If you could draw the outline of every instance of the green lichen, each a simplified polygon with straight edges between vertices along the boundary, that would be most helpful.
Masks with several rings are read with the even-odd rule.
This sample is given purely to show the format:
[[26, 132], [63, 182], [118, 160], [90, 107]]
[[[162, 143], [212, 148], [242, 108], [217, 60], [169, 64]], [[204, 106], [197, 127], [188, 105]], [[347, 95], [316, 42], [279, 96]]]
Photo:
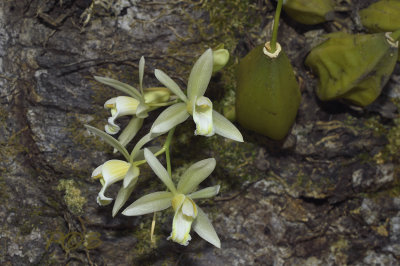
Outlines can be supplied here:
[[57, 187], [57, 190], [62, 191], [64, 191], [64, 200], [69, 210], [74, 214], [78, 216], [82, 214], [83, 212], [83, 205], [86, 203], [87, 199], [81, 196], [81, 191], [78, 187], [77, 183], [73, 180], [71, 180], [61, 179]]

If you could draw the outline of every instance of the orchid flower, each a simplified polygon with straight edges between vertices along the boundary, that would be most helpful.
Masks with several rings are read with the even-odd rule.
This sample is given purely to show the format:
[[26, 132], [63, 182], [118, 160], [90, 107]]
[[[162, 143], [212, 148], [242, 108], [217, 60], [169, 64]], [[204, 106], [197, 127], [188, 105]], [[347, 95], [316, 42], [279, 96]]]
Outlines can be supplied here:
[[122, 133], [119, 139], [124, 146], [133, 138], [141, 127], [143, 122], [143, 119], [147, 117], [149, 111], [156, 109], [161, 106], [169, 105], [174, 102], [167, 102], [171, 99], [170, 95], [171, 93], [167, 88], [161, 87], [154, 87], [146, 89], [143, 89], [143, 81], [145, 58], [142, 56], [139, 62], [139, 90], [129, 85], [113, 79], [109, 78], [95, 76], [94, 78], [101, 83], [108, 85], [130, 96], [120, 96], [112, 98], [106, 101], [104, 105], [105, 109], [110, 109], [111, 115], [108, 119], [108, 123], [105, 127], [105, 131], [111, 135], [116, 134], [120, 131], [120, 127], [114, 121], [120, 117], [129, 115], [134, 116], [131, 121], [131, 125], [126, 128]]
[[211, 158], [200, 161], [192, 165], [184, 172], [176, 188], [171, 177], [151, 151], [144, 149], [144, 155], [147, 162], [155, 173], [167, 187], [169, 191], [162, 191], [151, 193], [140, 198], [125, 209], [122, 214], [129, 216], [136, 216], [160, 211], [169, 208], [171, 205], [175, 212], [172, 228], [172, 234], [167, 238], [182, 245], [187, 245], [191, 239], [190, 232], [192, 225], [195, 232], [201, 237], [220, 249], [220, 241], [212, 225], [207, 216], [193, 201], [195, 199], [209, 198], [215, 196], [219, 191], [220, 185], [209, 187], [193, 192], [200, 183], [209, 176], [214, 169], [216, 164], [215, 159]]
[[172, 128], [181, 123], [187, 120], [191, 115], [196, 125], [195, 135], [211, 136], [215, 134], [238, 141], [243, 142], [243, 137], [237, 128], [227, 119], [212, 108], [212, 103], [210, 99], [204, 96], [206, 90], [212, 75], [213, 69], [213, 53], [211, 49], [207, 49], [200, 57], [194, 65], [190, 74], [187, 87], [187, 95], [185, 95], [177, 84], [166, 74], [162, 70], [155, 69], [155, 75], [158, 80], [180, 98], [182, 102], [176, 103], [164, 110], [155, 121], [151, 129], [151, 133], [156, 134], [162, 134], [167, 132]]
[[100, 137], [119, 151], [125, 157], [126, 161], [122, 160], [109, 160], [97, 167], [92, 173], [92, 179], [99, 179], [102, 186], [102, 188], [98, 194], [97, 199], [97, 203], [102, 206], [110, 204], [113, 199], [109, 197], [105, 196], [106, 189], [111, 185], [119, 181], [123, 180], [123, 185], [119, 191], [114, 204], [112, 214], [114, 217], [116, 214], [125, 203], [131, 194], [138, 180], [140, 170], [138, 166], [144, 163], [144, 159], [142, 147], [147, 143], [157, 136], [153, 136], [149, 133], [143, 137], [138, 141], [130, 154], [128, 152], [117, 140], [99, 129], [86, 125], [84, 126], [91, 132]]

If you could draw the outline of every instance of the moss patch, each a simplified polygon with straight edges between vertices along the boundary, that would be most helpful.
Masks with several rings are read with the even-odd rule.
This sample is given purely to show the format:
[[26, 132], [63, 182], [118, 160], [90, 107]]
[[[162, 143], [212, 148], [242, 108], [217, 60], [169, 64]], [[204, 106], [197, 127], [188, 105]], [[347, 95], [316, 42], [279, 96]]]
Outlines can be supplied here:
[[61, 179], [57, 187], [57, 190], [62, 191], [64, 191], [65, 195], [64, 196], [64, 200], [68, 208], [73, 214], [78, 216], [82, 214], [83, 212], [83, 205], [86, 203], [87, 199], [81, 196], [81, 192], [78, 186], [74, 180], [71, 180]]

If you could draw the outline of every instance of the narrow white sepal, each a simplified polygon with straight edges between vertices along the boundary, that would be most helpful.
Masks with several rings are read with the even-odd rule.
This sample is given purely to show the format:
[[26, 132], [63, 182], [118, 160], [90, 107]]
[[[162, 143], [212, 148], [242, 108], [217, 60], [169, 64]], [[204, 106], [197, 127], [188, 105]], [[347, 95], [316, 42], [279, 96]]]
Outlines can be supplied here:
[[236, 141], [243, 142], [243, 137], [239, 130], [227, 119], [216, 111], [213, 111], [213, 123], [215, 131], [215, 133], [219, 135]]
[[124, 178], [123, 183], [123, 187], [126, 188], [133, 182], [135, 182], [136, 184], [139, 175], [140, 173], [140, 169], [136, 166], [132, 164], [131, 164], [130, 168], [129, 168], [127, 173], [125, 177]]
[[162, 71], [158, 69], [155, 69], [155, 75], [158, 80], [165, 86], [169, 89], [182, 100], [182, 101], [187, 102], [187, 98], [186, 96], [175, 81], [174, 81], [166, 74]]
[[166, 169], [165, 169], [151, 151], [145, 148], [144, 151], [144, 155], [147, 162], [154, 172], [167, 187], [171, 192], [175, 194], [176, 193], [176, 189], [174, 184]]
[[138, 90], [131, 86], [127, 84], [114, 79], [104, 77], [94, 76], [95, 80], [96, 80], [102, 83], [110, 86], [127, 94], [139, 100], [141, 97], [141, 96]]
[[143, 82], [144, 70], [145, 60], [143, 56], [140, 58], [139, 65], [139, 84], [141, 93], [143, 96]]
[[205, 240], [212, 244], [218, 248], [222, 247], [221, 246], [221, 243], [219, 238], [213, 226], [207, 216], [202, 210], [201, 208], [197, 207], [198, 211], [198, 213], [197, 217], [193, 223], [193, 228], [196, 233]]
[[210, 158], [208, 159], [202, 160], [192, 165], [184, 172], [179, 181], [177, 186], [177, 190], [179, 193], [186, 194], [191, 192], [205, 179], [210, 175], [215, 168], [216, 162], [214, 158]]
[[155, 212], [160, 211], [166, 209], [171, 206], [171, 201], [173, 196], [174, 195], [170, 192], [161, 191], [163, 192], [155, 192], [144, 196], [140, 198], [127, 207], [122, 213], [123, 215], [130, 216], [136, 216]]
[[192, 199], [200, 199], [209, 198], [213, 197], [218, 194], [220, 189], [220, 185], [215, 185], [217, 186], [209, 187], [205, 188], [192, 193], [187, 196], [191, 198]]
[[121, 187], [116, 198], [113, 206], [112, 215], [114, 217], [126, 202], [128, 200], [134, 189], [138, 179], [136, 178], [130, 183], [128, 187], [124, 188], [125, 187]]
[[142, 118], [143, 119], [149, 116], [148, 115], [149, 106], [142, 101], [143, 102], [140, 102], [138, 106], [136, 111], [136, 115], [138, 118]]
[[190, 116], [186, 109], [186, 104], [184, 103], [177, 103], [173, 105], [164, 110], [158, 117], [153, 124], [151, 129], [151, 133], [156, 134], [162, 134], [167, 132], [171, 129], [177, 125], [186, 121], [189, 116]]
[[[124, 129], [118, 138], [118, 142], [119, 141], [121, 145], [126, 146], [136, 135], [138, 131], [139, 131], [143, 124], [143, 119], [135, 117], [133, 117], [128, 124]], [[114, 153], [116, 153], [118, 149], [114, 149]]]
[[189, 101], [193, 101], [195, 97], [203, 96], [207, 88], [211, 78], [213, 67], [213, 54], [211, 49], [207, 49], [199, 58], [194, 65], [191, 71], [188, 82], [188, 87], [187, 92]]

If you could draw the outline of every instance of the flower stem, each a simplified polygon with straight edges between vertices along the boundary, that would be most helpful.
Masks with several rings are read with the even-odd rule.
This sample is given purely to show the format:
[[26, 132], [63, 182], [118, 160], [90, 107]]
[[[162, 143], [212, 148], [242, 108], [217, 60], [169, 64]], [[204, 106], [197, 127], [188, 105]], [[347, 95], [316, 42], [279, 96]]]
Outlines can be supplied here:
[[272, 53], [276, 51], [276, 46], [278, 31], [280, 14], [281, 12], [283, 0], [278, 0], [278, 2], [275, 14], [273, 28], [271, 43], [270, 42], [271, 51], [268, 52], [272, 52]]
[[400, 29], [396, 31], [395, 31], [390, 34], [391, 37], [396, 41], [400, 40]]
[[175, 129], [175, 127], [169, 131], [166, 142], [164, 144], [165, 149], [167, 165], [167, 171], [170, 177], [172, 177], [171, 165], [170, 154], [170, 150], [169, 150], [172, 139]]
[[152, 223], [151, 225], [150, 236], [150, 240], [153, 244], [155, 241], [155, 239], [153, 238], [155, 226], [156, 220], [156, 212], [154, 212], [153, 217]]
[[[154, 154], [155, 157], [157, 157], [162, 154], [166, 152], [167, 152], [167, 148], [168, 150], [168, 155], [166, 155], [167, 159], [167, 166], [168, 168], [168, 163], [169, 161], [169, 166], [170, 168], [170, 164], [169, 148], [172, 138], [173, 134], [174, 134], [175, 128], [174, 128], [170, 130], [168, 135], [167, 138], [167, 139], [162, 148], [155, 153]], [[148, 161], [144, 160], [140, 160], [133, 163], [137, 166], [139, 166], [146, 163]], [[167, 172], [170, 173], [170, 171]]]

